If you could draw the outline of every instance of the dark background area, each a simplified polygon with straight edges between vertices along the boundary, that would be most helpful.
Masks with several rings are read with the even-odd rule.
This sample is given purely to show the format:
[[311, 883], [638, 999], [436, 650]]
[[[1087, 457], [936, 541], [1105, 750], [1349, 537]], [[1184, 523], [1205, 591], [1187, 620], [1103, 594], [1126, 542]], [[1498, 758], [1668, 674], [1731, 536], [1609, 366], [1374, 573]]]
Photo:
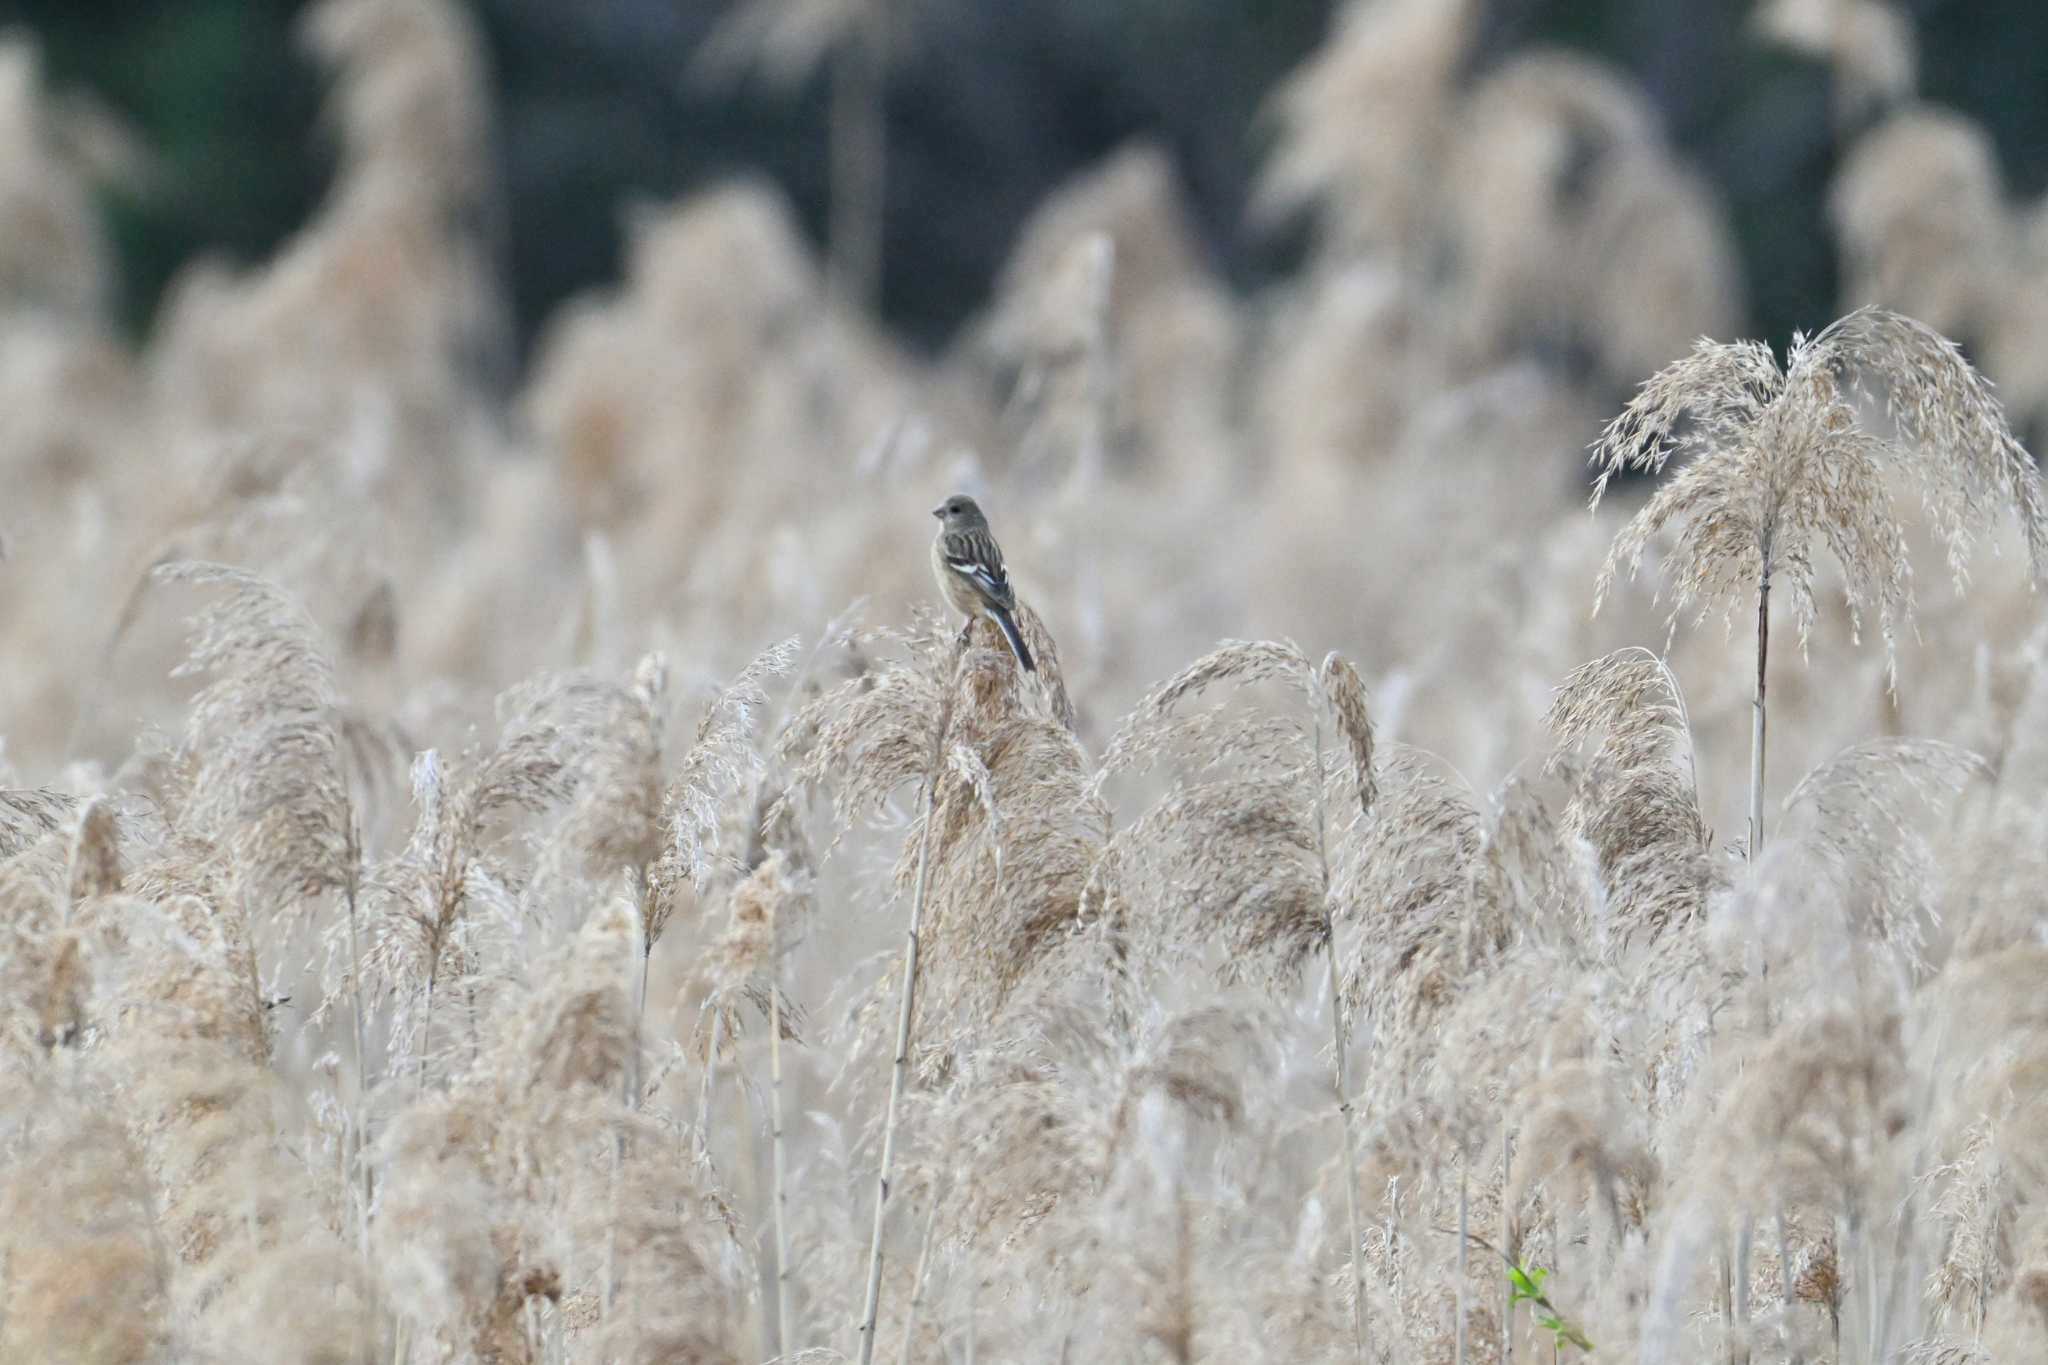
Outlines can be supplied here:
[[[1172, 151], [1217, 267], [1243, 288], [1286, 268], [1299, 245], [1249, 232], [1242, 209], [1271, 126], [1259, 116], [1271, 87], [1319, 44], [1335, 7], [1327, 0], [914, 0], [916, 38], [891, 67], [883, 311], [910, 341], [935, 346], [983, 300], [1022, 220], [1052, 187], [1138, 133]], [[499, 179], [509, 210], [505, 269], [523, 341], [565, 296], [618, 275], [622, 207], [636, 199], [661, 199], [741, 169], [763, 168], [785, 187], [814, 238], [822, 236], [826, 210], [825, 77], [787, 95], [755, 82], [716, 92], [689, 78], [692, 54], [728, 6], [720, 0], [477, 0], [496, 84]], [[318, 121], [323, 83], [293, 38], [301, 4], [286, 0], [11, 0], [0, 4], [0, 26], [24, 25], [39, 37], [50, 83], [89, 89], [126, 118], [158, 156], [162, 182], [146, 195], [111, 194], [107, 208], [122, 258], [124, 318], [141, 330], [170, 275], [196, 251], [258, 260], [314, 210], [333, 163]], [[1837, 301], [1824, 198], [1842, 147], [1825, 67], [1759, 41], [1748, 29], [1751, 4], [1708, 0], [1490, 0], [1478, 63], [1529, 43], [1556, 42], [1596, 54], [1634, 75], [1664, 114], [1673, 139], [1720, 188], [1745, 257], [1752, 328], [1772, 338], [1826, 321]], [[1913, 0], [1923, 96], [1966, 112], [1991, 133], [2013, 192], [2038, 195], [2048, 180], [2048, 5], [2036, 0]]]

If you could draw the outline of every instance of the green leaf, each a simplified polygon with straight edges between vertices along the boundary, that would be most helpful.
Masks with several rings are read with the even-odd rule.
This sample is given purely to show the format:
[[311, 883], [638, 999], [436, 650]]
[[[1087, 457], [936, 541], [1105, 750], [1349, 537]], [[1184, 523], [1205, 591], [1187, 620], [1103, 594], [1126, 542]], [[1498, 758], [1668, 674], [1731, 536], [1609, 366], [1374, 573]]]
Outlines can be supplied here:
[[1552, 1333], [1556, 1344], [1561, 1349], [1566, 1343], [1590, 1352], [1594, 1346], [1579, 1329], [1564, 1319], [1549, 1301], [1543, 1288], [1550, 1272], [1543, 1267], [1510, 1265], [1506, 1271], [1511, 1285], [1510, 1306], [1524, 1302], [1530, 1303], [1532, 1316], [1539, 1327]]

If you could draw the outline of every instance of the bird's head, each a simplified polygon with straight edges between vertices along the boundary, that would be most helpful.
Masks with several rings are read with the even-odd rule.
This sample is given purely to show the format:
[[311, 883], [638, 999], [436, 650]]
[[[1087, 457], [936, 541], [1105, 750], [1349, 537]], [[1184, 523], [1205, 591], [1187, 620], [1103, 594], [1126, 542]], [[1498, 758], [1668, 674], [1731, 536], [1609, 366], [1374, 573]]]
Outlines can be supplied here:
[[985, 523], [985, 518], [974, 499], [964, 494], [954, 494], [932, 510], [932, 515], [948, 527], [969, 527]]

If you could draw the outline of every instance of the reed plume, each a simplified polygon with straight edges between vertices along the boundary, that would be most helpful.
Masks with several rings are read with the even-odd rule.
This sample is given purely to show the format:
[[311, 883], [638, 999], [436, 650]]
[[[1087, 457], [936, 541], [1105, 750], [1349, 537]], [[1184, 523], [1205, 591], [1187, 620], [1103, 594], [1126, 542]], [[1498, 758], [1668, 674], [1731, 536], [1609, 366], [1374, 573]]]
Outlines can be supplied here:
[[1561, 746], [1549, 762], [1560, 768], [1567, 752], [1596, 740], [1585, 765], [1572, 772], [1572, 797], [1564, 812], [1565, 827], [1592, 847], [1620, 945], [1704, 920], [1711, 895], [1725, 883], [1701, 812], [1691, 724], [1677, 679], [1666, 660], [1646, 649], [1629, 648], [1580, 666], [1559, 687], [1544, 721]]
[[[1654, 375], [1605, 430], [1594, 449], [1595, 507], [1616, 475], [1635, 469], [1660, 474], [1675, 454], [1686, 461], [1617, 535], [1596, 587], [1596, 610], [1624, 566], [1633, 577], [1653, 539], [1667, 527], [1676, 527], [1668, 585], [1672, 625], [1687, 611], [1704, 612], [1754, 590], [1757, 623], [1748, 850], [1753, 861], [1763, 850], [1767, 667], [1772, 588], [1788, 593], [1803, 649], [1815, 618], [1815, 543], [1839, 561], [1852, 629], [1873, 613], [1890, 663], [1897, 630], [1912, 618], [1911, 567], [1891, 481], [1896, 474], [1916, 484], [1959, 587], [1975, 540], [1994, 527], [2001, 508], [2017, 517], [2035, 576], [2048, 549], [2048, 511], [2032, 461], [2016, 439], [1990, 386], [1946, 338], [1909, 317], [1863, 308], [1810, 337], [1795, 335], [1783, 366], [1762, 343], [1701, 341], [1692, 354]], [[1858, 408], [1880, 396], [1884, 425], [1873, 429]]]
[[333, 892], [347, 899], [352, 919], [362, 860], [350, 797], [333, 668], [315, 628], [300, 608], [261, 576], [231, 567], [185, 561], [154, 569], [155, 580], [223, 590], [194, 620], [191, 651], [181, 673], [211, 675], [192, 701], [184, 745], [197, 764], [183, 820], [200, 836], [220, 838], [232, 856], [247, 904], [277, 913], [306, 898]]
[[[1227, 980], [1264, 959], [1280, 976], [1293, 972], [1317, 947], [1324, 951], [1334, 1090], [1344, 1146], [1343, 1179], [1348, 1219], [1354, 1352], [1363, 1360], [1368, 1350], [1346, 1014], [1339, 984], [1337, 841], [1378, 814], [1374, 738], [1364, 687], [1354, 665], [1333, 652], [1316, 666], [1292, 644], [1230, 641], [1154, 689], [1123, 723], [1104, 756], [1103, 775], [1146, 766], [1171, 752], [1191, 773], [1153, 811], [1112, 840], [1090, 882], [1122, 953], [1125, 939], [1141, 923], [1160, 937], [1141, 947], [1221, 938]], [[1226, 684], [1249, 687], [1276, 682], [1302, 693], [1312, 712], [1306, 726], [1292, 719], [1250, 724], [1219, 709], [1192, 713], [1192, 705], [1210, 689]], [[1192, 923], [1171, 918], [1176, 903]], [[1334, 818], [1332, 792], [1341, 793]]]
[[450, 975], [463, 980], [475, 966], [477, 941], [494, 932], [505, 933], [517, 924], [517, 892], [511, 869], [490, 855], [512, 816], [549, 811], [574, 796], [580, 774], [577, 761], [592, 732], [590, 696], [555, 679], [513, 690], [501, 699], [507, 714], [497, 743], [472, 755], [451, 783], [435, 750], [422, 751], [413, 762], [412, 782], [418, 820], [405, 848], [373, 869], [373, 888], [381, 906], [372, 958], [384, 977], [399, 989], [394, 1016], [394, 1066], [411, 1060], [422, 1089], [429, 1079], [436, 995]]
[[17, 1359], [42, 1357], [89, 1362], [168, 1359], [174, 1337], [165, 1249], [155, 1230], [152, 1199], [139, 1154], [115, 1116], [86, 1104], [84, 1094], [63, 1095], [11, 1087], [10, 1105], [18, 1105], [4, 1135], [6, 1181], [0, 1185], [0, 1208], [6, 1213], [0, 1244], [8, 1312], [0, 1322], [0, 1350]]

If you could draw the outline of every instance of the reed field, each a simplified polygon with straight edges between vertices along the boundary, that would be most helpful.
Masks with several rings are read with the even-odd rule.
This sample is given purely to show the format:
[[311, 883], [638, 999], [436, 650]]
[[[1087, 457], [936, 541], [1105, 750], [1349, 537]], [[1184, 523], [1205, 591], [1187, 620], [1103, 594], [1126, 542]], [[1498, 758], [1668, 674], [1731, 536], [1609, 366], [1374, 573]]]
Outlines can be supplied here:
[[[1256, 216], [1313, 242], [1297, 274], [1248, 296], [1211, 272], [1164, 152], [1134, 144], [1060, 190], [1026, 225], [987, 310], [937, 357], [895, 344], [868, 308], [870, 238], [813, 249], [774, 188], [746, 179], [631, 213], [624, 279], [559, 311], [516, 379], [490, 378], [507, 322], [485, 243], [491, 107], [477, 36], [453, 0], [319, 0], [303, 35], [325, 66], [340, 170], [321, 210], [268, 261], [187, 267], [141, 341], [118, 333], [93, 182], [122, 163], [80, 156], [24, 33], [0, 57], [0, 1362], [373, 1365], [715, 1362], [1940, 1362], [2048, 1361], [2048, 506], [2029, 450], [2048, 430], [2048, 209], [2010, 194], [1980, 129], [1914, 98], [1911, 24], [1879, 0], [1773, 0], [1751, 35], [1833, 64], [1847, 151], [1830, 199], [1843, 297], [1799, 337], [1753, 339], [1724, 208], [1625, 76], [1581, 55], [1529, 47], [1477, 62], [1470, 0], [1359, 0], [1274, 98]], [[996, 630], [945, 613], [927, 561], [935, 503], [978, 496], [1006, 553], [1037, 673], [1022, 673]], [[842, 60], [859, 38], [785, 22], [727, 36], [751, 60]]]

